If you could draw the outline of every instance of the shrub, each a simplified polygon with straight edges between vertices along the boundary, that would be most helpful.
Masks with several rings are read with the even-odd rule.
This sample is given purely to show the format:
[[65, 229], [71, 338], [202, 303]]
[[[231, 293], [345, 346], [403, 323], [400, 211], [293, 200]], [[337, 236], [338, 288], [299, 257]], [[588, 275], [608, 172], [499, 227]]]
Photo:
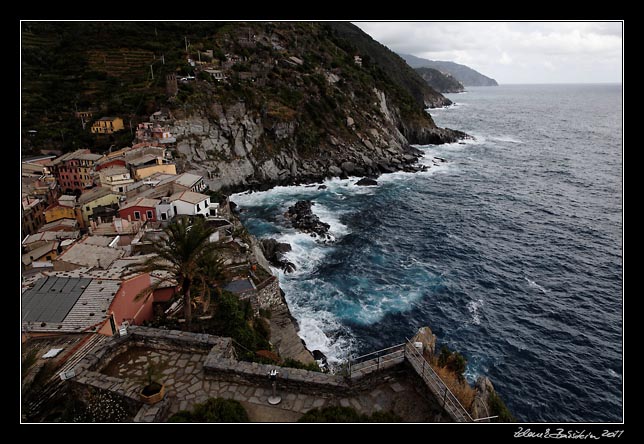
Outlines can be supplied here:
[[402, 422], [402, 418], [396, 414], [390, 411], [386, 412], [374, 412], [371, 416], [358, 413], [353, 407], [332, 406], [320, 409], [316, 408], [310, 410], [301, 417], [297, 422], [310, 423], [339, 423], [390, 422]]
[[219, 398], [211, 398], [203, 403], [196, 404], [191, 411], [183, 410], [170, 417], [167, 422], [205, 422], [209, 423], [222, 422], [232, 423], [249, 422], [249, 418], [245, 409], [238, 401]]
[[268, 338], [265, 336], [267, 332], [265, 326], [259, 327], [259, 324], [256, 325], [257, 329], [253, 328], [253, 313], [249, 301], [240, 301], [237, 296], [224, 290], [217, 301], [212, 320], [208, 324], [208, 333], [223, 336], [227, 336], [232, 338], [244, 347], [253, 351], [269, 348]]
[[311, 363], [307, 364], [292, 358], [287, 358], [282, 362], [281, 367], [287, 367], [306, 370], [310, 371], [321, 372], [319, 365], [315, 361]]
[[301, 417], [297, 422], [324, 423], [328, 422], [339, 423], [344, 423], [365, 422], [363, 415], [361, 415], [354, 409], [349, 407], [335, 406], [327, 407], [321, 409], [315, 408], [310, 410]]
[[491, 392], [488, 401], [488, 405], [490, 412], [491, 416], [499, 416], [495, 420], [495, 422], [516, 422], [516, 420], [510, 412], [506, 405], [501, 399], [495, 392]]

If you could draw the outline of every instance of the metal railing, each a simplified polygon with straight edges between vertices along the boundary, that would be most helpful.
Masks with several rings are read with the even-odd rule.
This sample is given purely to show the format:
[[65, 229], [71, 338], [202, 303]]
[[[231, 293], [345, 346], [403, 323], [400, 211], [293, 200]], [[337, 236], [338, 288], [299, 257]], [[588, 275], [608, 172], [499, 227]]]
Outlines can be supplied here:
[[404, 361], [404, 352], [405, 344], [403, 343], [357, 357], [349, 359], [347, 367], [349, 377], [353, 376], [354, 374], [361, 375], [386, 368], [395, 363], [399, 363]]
[[447, 386], [433, 369], [424, 357], [408, 339], [404, 349], [405, 357], [410, 363], [414, 369], [424, 381], [430, 390], [442, 404], [443, 408], [452, 418], [455, 422], [473, 422], [474, 420]]
[[430, 365], [419, 350], [418, 350], [408, 338], [405, 343], [399, 344], [354, 358], [348, 359], [346, 370], [349, 378], [362, 376], [366, 374], [384, 369], [407, 360], [429, 389], [452, 419], [457, 422], [475, 422], [473, 418]]

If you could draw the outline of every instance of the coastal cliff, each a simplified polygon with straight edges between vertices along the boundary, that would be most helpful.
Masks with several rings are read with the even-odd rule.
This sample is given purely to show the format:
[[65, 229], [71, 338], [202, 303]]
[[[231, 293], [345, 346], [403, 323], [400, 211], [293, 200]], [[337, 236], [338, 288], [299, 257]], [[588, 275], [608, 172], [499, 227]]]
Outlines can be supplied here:
[[[72, 111], [75, 107], [95, 109], [94, 120], [104, 115], [122, 116], [132, 128], [160, 109], [166, 109], [173, 118], [163, 123], [177, 140], [173, 154], [179, 169], [203, 175], [212, 190], [237, 191], [316, 181], [329, 177], [349, 175], [376, 176], [384, 172], [408, 169], [420, 155], [411, 144], [448, 143], [467, 137], [463, 132], [438, 127], [425, 109], [452, 103], [423, 80], [402, 59], [349, 22], [121, 23], [105, 23], [90, 26], [82, 23], [29, 23], [24, 26], [23, 91], [24, 127], [33, 130], [23, 138], [23, 152], [43, 147], [69, 150], [90, 144], [98, 151], [131, 142], [131, 130], [93, 137]], [[73, 57], [79, 63], [60, 65], [50, 54]]]
[[432, 68], [440, 71], [444, 73], [448, 73], [465, 86], [498, 86], [498, 83], [492, 78], [488, 77], [469, 67], [464, 65], [449, 61], [437, 61], [421, 58], [408, 54], [399, 54], [411, 67], [416, 69], [421, 68]]
[[425, 67], [415, 69], [418, 74], [434, 89], [442, 93], [459, 93], [464, 91], [464, 85], [450, 74], [442, 72], [436, 69]]

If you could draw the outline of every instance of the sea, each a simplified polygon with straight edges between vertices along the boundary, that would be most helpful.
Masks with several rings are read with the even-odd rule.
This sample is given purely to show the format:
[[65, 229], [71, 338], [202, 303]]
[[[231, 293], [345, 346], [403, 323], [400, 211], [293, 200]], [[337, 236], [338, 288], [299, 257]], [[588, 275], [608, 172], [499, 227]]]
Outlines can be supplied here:
[[[438, 337], [438, 346], [446, 345], [467, 358], [466, 378], [472, 383], [480, 376], [487, 376], [519, 422], [619, 422], [623, 420], [623, 102], [622, 84], [549, 85], [503, 85], [496, 87], [469, 87], [465, 93], [445, 95], [455, 103], [450, 107], [428, 110], [438, 125], [464, 131], [475, 138], [452, 144], [417, 146], [425, 154], [419, 161], [429, 167], [425, 172], [380, 175], [377, 187], [357, 187], [357, 177], [327, 180], [320, 185], [277, 187], [267, 191], [233, 195], [231, 199], [240, 206], [243, 223], [258, 238], [271, 237], [293, 246], [286, 257], [298, 267], [293, 274], [274, 269], [307, 347], [324, 352], [331, 364], [403, 342], [428, 325]], [[330, 225], [334, 241], [324, 243], [291, 228], [283, 215], [297, 200], [313, 200], [313, 212]]]

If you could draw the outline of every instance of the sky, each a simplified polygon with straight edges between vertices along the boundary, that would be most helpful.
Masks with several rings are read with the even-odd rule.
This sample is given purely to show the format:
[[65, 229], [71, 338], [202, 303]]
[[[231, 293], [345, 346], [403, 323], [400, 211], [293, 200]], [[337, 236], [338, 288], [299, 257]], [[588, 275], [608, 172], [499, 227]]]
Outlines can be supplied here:
[[395, 52], [410, 54], [426, 59], [451, 61], [466, 65], [503, 84], [550, 83], [589, 83], [622, 82], [623, 22], [352, 22], [373, 38]]

